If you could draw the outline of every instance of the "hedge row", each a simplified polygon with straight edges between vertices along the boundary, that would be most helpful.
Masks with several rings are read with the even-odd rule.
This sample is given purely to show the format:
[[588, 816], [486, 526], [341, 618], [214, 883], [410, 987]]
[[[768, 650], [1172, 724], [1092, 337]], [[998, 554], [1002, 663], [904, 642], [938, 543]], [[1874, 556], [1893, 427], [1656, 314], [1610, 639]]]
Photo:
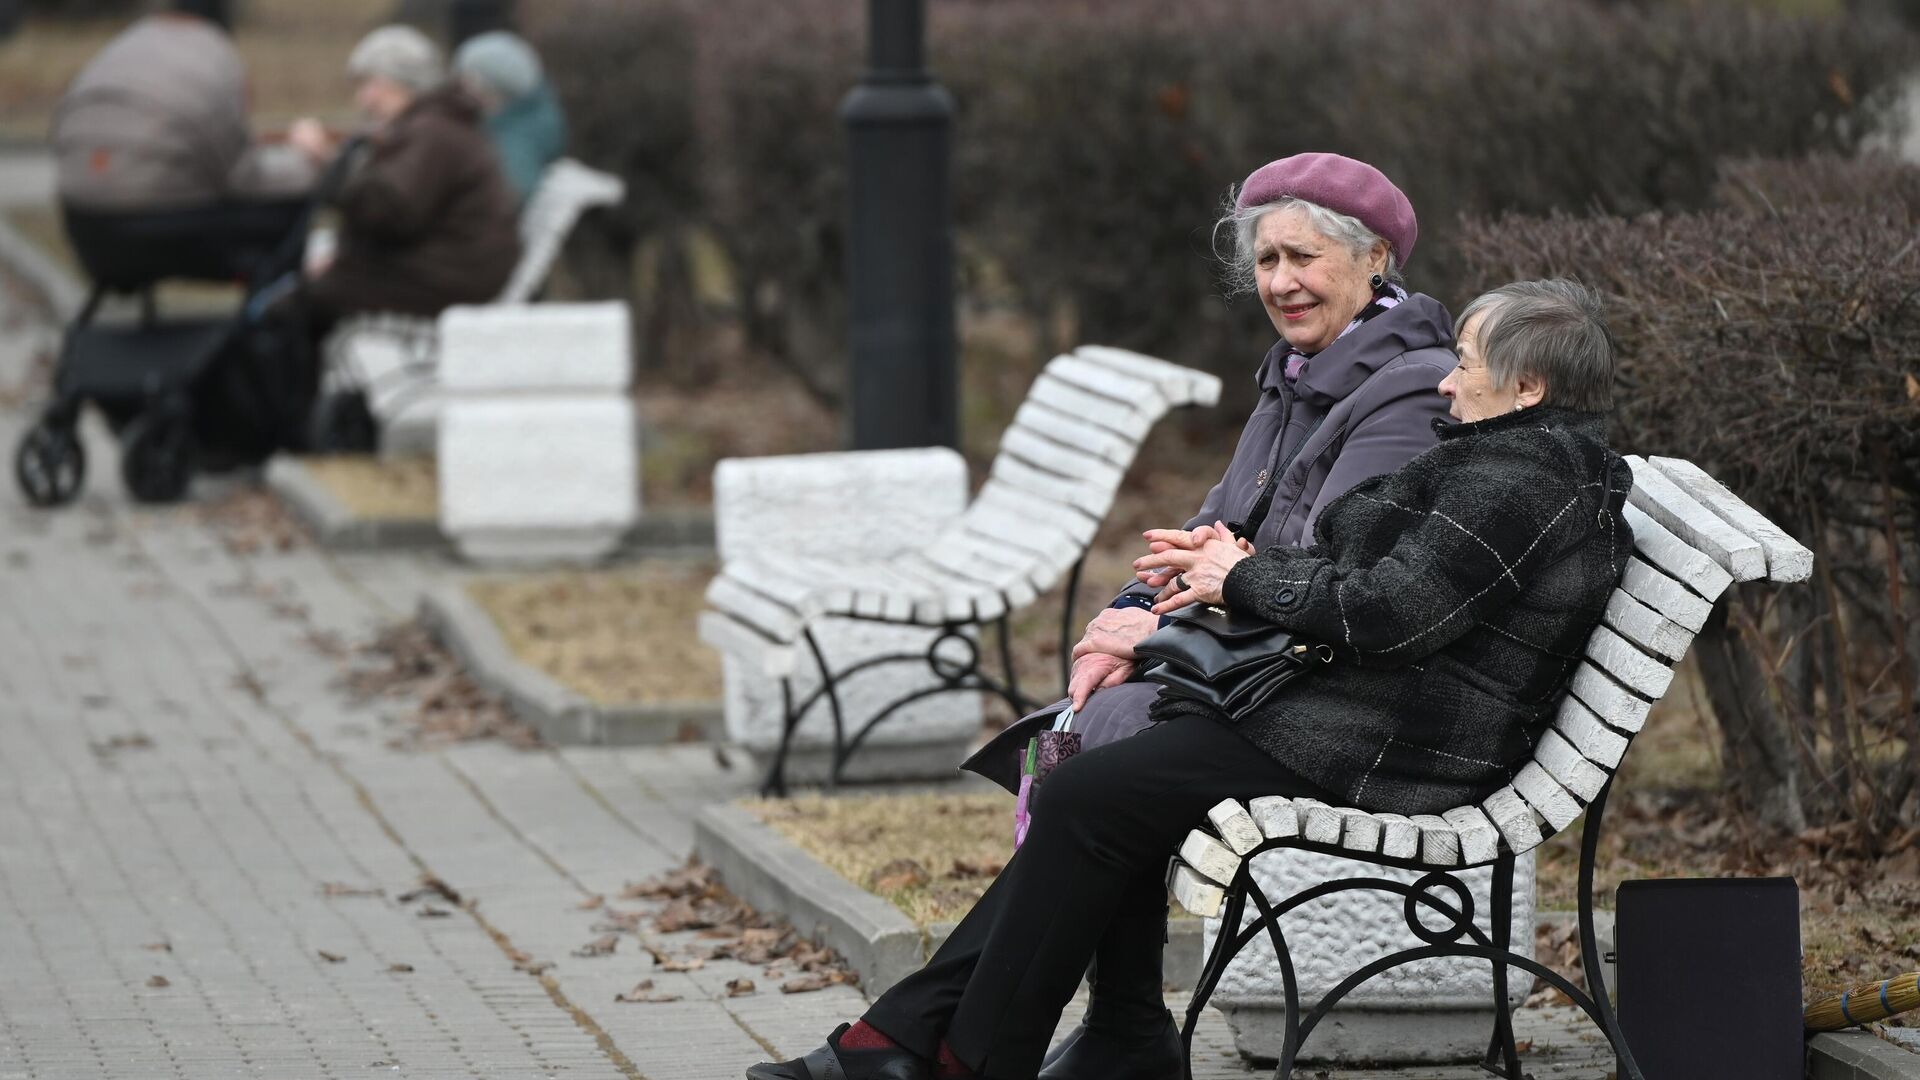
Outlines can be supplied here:
[[[1372, 161], [1406, 187], [1425, 227], [1411, 282], [1454, 303], [1463, 298], [1456, 221], [1461, 213], [1600, 209], [1620, 213], [1703, 204], [1723, 156], [1850, 152], [1878, 123], [1914, 50], [1912, 36], [1890, 19], [1804, 20], [1719, 4], [1621, 5], [1572, 0], [1416, 0], [1359, 6], [1344, 0], [1192, 0], [1173, 23], [1158, 0], [933, 0], [931, 63], [957, 99], [955, 207], [968, 298], [1019, 303], [1081, 338], [1129, 345], [1238, 376], [1271, 335], [1257, 311], [1220, 304], [1208, 228], [1225, 189], [1262, 161], [1305, 149], [1336, 150]], [[861, 65], [863, 6], [832, 0], [554, 0], [526, 13], [574, 123], [579, 156], [625, 175], [635, 196], [604, 239], [614, 251], [697, 224], [719, 238], [736, 277], [742, 317], [754, 343], [834, 384], [842, 340], [843, 141], [834, 110]]]

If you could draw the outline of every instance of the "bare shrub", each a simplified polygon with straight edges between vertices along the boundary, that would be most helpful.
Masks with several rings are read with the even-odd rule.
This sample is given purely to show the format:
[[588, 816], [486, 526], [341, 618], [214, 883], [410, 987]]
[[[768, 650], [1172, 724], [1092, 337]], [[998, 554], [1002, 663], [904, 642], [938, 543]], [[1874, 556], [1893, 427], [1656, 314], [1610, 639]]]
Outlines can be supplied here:
[[1621, 447], [1694, 459], [1815, 550], [1814, 582], [1765, 593], [1749, 590], [1723, 612], [1731, 631], [1703, 634], [1699, 653], [1739, 794], [1777, 825], [1849, 818], [1890, 841], [1916, 822], [1912, 799], [1920, 776], [1920, 719], [1915, 700], [1920, 634], [1920, 366], [1920, 170], [1886, 161], [1809, 160], [1731, 165], [1720, 183], [1727, 206], [1696, 212], [1637, 217], [1507, 216], [1466, 222], [1460, 244], [1478, 285], [1545, 275], [1572, 276], [1606, 292], [1622, 355], [1615, 421]]

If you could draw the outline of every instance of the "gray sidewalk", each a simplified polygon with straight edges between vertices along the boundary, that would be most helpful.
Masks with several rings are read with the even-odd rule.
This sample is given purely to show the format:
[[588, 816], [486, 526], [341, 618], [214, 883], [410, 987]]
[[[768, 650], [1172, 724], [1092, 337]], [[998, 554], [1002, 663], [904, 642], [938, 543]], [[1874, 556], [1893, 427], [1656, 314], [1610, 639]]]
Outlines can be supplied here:
[[[418, 592], [451, 571], [428, 557], [331, 555], [311, 547], [270, 554], [235, 555], [193, 509], [135, 510], [118, 490], [111, 440], [89, 428], [89, 489], [77, 505], [49, 514], [28, 510], [10, 484], [0, 499], [0, 916], [0, 1077], [514, 1077], [737, 1078], [751, 1061], [804, 1053], [865, 1000], [850, 986], [783, 996], [755, 965], [713, 960], [697, 972], [663, 972], [629, 934], [610, 957], [574, 957], [606, 914], [581, 905], [598, 894], [628, 912], [658, 904], [614, 900], [623, 886], [683, 864], [691, 849], [692, 809], [752, 786], [707, 746], [522, 752], [491, 742], [426, 752], [391, 749], [382, 705], [354, 705], [335, 683], [337, 664], [321, 642], [365, 640], [377, 626], [412, 612]], [[1609, 1071], [1585, 1034], [1566, 1036], [1563, 1016], [1528, 1014], [1535, 1076], [1600, 1078]], [[1247, 1076], [1216, 1017], [1208, 1016], [1197, 1057], [1203, 1077]], [[470, 904], [400, 899], [427, 874], [444, 882]], [[16, 399], [24, 349], [0, 349], [0, 400]], [[29, 416], [23, 404], [0, 409], [0, 445], [10, 452]], [[620, 1004], [614, 996], [646, 978], [674, 1003]], [[638, 943], [674, 953], [693, 937], [647, 931]], [[1475, 1069], [1419, 1069], [1419, 1077], [1476, 1077]], [[733, 978], [758, 980], [759, 992], [728, 998]], [[9, 341], [22, 325], [0, 310]]]

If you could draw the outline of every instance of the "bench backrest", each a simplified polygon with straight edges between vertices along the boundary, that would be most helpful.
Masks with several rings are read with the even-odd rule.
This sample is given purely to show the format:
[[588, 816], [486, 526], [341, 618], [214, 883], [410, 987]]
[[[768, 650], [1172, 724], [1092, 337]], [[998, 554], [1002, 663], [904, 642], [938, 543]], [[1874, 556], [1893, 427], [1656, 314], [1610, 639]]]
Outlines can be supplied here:
[[546, 280], [564, 242], [581, 215], [591, 207], [618, 204], [625, 196], [625, 183], [619, 177], [594, 170], [572, 159], [563, 158], [550, 165], [518, 218], [523, 253], [497, 303], [524, 303], [531, 299]]

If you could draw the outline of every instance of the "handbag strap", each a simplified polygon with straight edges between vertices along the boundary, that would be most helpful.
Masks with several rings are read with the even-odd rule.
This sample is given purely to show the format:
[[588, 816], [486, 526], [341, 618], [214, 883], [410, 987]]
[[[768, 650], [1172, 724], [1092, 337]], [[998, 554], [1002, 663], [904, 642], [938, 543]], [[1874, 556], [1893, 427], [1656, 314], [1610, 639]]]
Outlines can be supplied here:
[[1050, 730], [1054, 732], [1066, 732], [1071, 730], [1071, 726], [1076, 714], [1071, 702], [1058, 714]]

